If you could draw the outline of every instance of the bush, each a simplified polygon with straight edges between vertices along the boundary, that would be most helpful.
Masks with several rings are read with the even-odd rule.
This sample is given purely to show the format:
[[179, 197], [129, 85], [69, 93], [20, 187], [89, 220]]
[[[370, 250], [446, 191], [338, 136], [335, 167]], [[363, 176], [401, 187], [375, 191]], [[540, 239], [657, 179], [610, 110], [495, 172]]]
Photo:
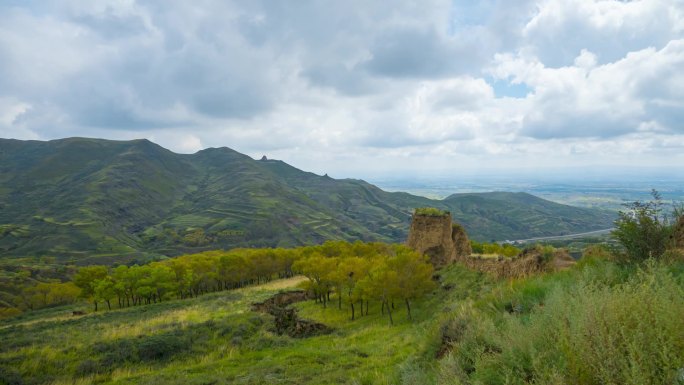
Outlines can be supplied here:
[[[651, 263], [635, 270], [619, 284], [611, 280], [617, 273], [590, 270], [605, 270], [607, 265], [588, 266], [577, 272], [578, 280], [555, 285], [544, 300], [544, 305], [535, 307], [530, 313], [519, 315], [483, 310], [464, 313], [468, 320], [456, 322], [448, 332], [456, 337], [451, 355], [441, 363], [439, 378], [447, 378], [450, 372], [463, 383], [520, 384], [530, 383], [633, 384], [676, 384], [684, 363], [684, 329], [680, 326], [684, 315], [684, 283], [672, 275], [673, 267]], [[521, 289], [521, 298], [535, 298], [541, 293], [525, 284]], [[609, 278], [606, 283], [597, 277]]]
[[129, 339], [120, 339], [109, 343], [104, 343], [98, 344], [93, 347], [93, 351], [96, 353], [101, 353], [102, 355], [100, 362], [103, 367], [110, 369], [116, 366], [119, 366], [125, 363], [132, 363], [138, 361], [137, 352], [134, 342]]
[[669, 224], [663, 212], [663, 205], [662, 200], [658, 192], [654, 190], [652, 192], [653, 200], [648, 202], [637, 201], [626, 205], [627, 210], [619, 212], [619, 217], [615, 222], [615, 228], [611, 234], [622, 246], [628, 259], [632, 261], [643, 261], [648, 259], [661, 257], [667, 248], [673, 226]]
[[446, 216], [450, 214], [448, 211], [444, 211], [436, 208], [430, 207], [423, 207], [421, 208], [416, 208], [414, 212], [414, 215], [421, 216], [432, 216], [439, 217]]
[[170, 334], [153, 335], [143, 339], [137, 347], [139, 357], [141, 361], [151, 361], [167, 359], [185, 350], [189, 347], [189, 343], [180, 336], [174, 333]]
[[77, 365], [76, 370], [76, 374], [80, 376], [84, 376], [94, 374], [101, 372], [101, 365], [96, 362], [96, 361], [88, 359], [88, 360], [83, 361]]
[[23, 385], [24, 382], [19, 372], [15, 369], [7, 367], [0, 366], [0, 384], [5, 385]]

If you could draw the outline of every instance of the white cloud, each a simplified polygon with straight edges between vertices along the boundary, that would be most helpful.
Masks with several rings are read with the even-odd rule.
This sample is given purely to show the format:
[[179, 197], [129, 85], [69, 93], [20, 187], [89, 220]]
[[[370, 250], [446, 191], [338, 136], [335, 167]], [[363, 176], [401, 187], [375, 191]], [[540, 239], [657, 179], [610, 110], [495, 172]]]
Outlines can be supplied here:
[[191, 152], [206, 146], [227, 146], [254, 156], [280, 157], [300, 167], [339, 176], [361, 176], [367, 173], [472, 169], [492, 164], [492, 168], [587, 163], [630, 164], [636, 160], [653, 163], [682, 158], [684, 139], [684, 4], [678, 0], [559, 0], [496, 2], [432, 0], [428, 2], [397, 1], [389, 5], [362, 1], [331, 3], [305, 2], [276, 3], [269, 1], [231, 2], [220, 1], [147, 3], [133, 0], [98, 2], [72, 0], [0, 4], [0, 136], [49, 139], [67, 136], [96, 136], [118, 139], [148, 137], [178, 152]]

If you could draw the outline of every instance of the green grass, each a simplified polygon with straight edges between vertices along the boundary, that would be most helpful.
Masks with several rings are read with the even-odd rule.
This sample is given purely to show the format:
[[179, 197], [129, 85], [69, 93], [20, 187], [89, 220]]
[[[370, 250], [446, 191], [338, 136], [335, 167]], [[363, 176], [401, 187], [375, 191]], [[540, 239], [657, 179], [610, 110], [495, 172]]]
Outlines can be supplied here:
[[[33, 383], [68, 383], [73, 378], [100, 383], [131, 384], [257, 384], [267, 382], [293, 384], [393, 384], [401, 381], [402, 367], [426, 363], [433, 357], [438, 341], [425, 336], [438, 336], [439, 314], [444, 311], [449, 292], [442, 289], [413, 305], [414, 321], [407, 320], [405, 309], [398, 302], [394, 314], [395, 326], [390, 326], [387, 317], [380, 314], [379, 303], [370, 302], [369, 314], [350, 322], [348, 310], [337, 310], [335, 297], [327, 309], [311, 301], [298, 304], [300, 316], [322, 322], [334, 329], [333, 334], [299, 339], [273, 334], [271, 317], [250, 311], [250, 304], [267, 298], [285, 287], [295, 285], [302, 278], [284, 282], [278, 281], [257, 287], [211, 294], [193, 300], [179, 300], [141, 307], [93, 313], [79, 317], [70, 316], [73, 309], [91, 310], [84, 305], [40, 310], [0, 322], [0, 338], [3, 342], [0, 352], [0, 373], [19, 376]], [[454, 282], [464, 283], [463, 269], [455, 266], [451, 269]], [[479, 279], [479, 274], [471, 275], [471, 279]]]
[[566, 271], [521, 279], [500, 281], [455, 264], [439, 271], [438, 289], [412, 305], [414, 320], [408, 320], [403, 304], [396, 303], [393, 327], [381, 313], [378, 302], [371, 301], [368, 314], [351, 321], [348, 306], [338, 309], [334, 294], [327, 309], [311, 301], [296, 304], [300, 317], [321, 322], [334, 329], [331, 334], [299, 339], [274, 334], [271, 316], [250, 311], [250, 304], [296, 286], [301, 277], [238, 290], [209, 294], [195, 299], [170, 301], [159, 304], [72, 316], [71, 310], [91, 310], [86, 304], [29, 312], [0, 323], [0, 383], [19, 378], [33, 384], [99, 383], [108, 384], [565, 384], [674, 384], [678, 369], [684, 367], [684, 335], [681, 327], [684, 311], [684, 264], [627, 266], [591, 257]]
[[492, 291], [477, 298], [471, 298], [449, 317], [441, 329], [450, 342], [451, 352], [439, 362], [439, 382], [445, 384], [676, 384], [684, 382], [681, 377], [684, 364], [684, 330], [680, 327], [684, 314], [684, 264], [666, 265], [620, 266], [608, 261], [586, 260], [573, 269], [559, 273], [511, 281], [507, 285], [499, 284]]
[[441, 217], [446, 216], [450, 214], [448, 211], [441, 210], [437, 208], [431, 207], [419, 207], [421, 208], [416, 208], [414, 211], [414, 215], [423, 216], [430, 216]]

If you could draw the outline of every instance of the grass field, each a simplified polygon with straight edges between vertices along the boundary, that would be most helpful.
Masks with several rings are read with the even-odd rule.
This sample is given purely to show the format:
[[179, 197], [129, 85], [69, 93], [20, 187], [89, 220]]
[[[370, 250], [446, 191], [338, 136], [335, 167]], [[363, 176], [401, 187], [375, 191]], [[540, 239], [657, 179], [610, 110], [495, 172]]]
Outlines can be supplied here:
[[[0, 322], [0, 384], [422, 384], [505, 384], [560, 383], [600, 384], [609, 376], [624, 375], [618, 383], [636, 384], [647, 378], [649, 383], [676, 384], [676, 368], [684, 366], [684, 335], [680, 327], [684, 309], [684, 265], [638, 267], [588, 260], [567, 271], [523, 279], [498, 281], [456, 264], [439, 271], [439, 288], [412, 305], [413, 320], [409, 320], [403, 305], [396, 304], [393, 327], [376, 302], [370, 301], [369, 313], [351, 322], [348, 308], [338, 309], [334, 295], [326, 308], [311, 301], [296, 303], [300, 317], [320, 322], [332, 328], [333, 333], [300, 339], [275, 334], [272, 316], [252, 311], [250, 304], [264, 300], [281, 291], [294, 289], [306, 279], [300, 276], [243, 289], [208, 294], [198, 298], [95, 313], [86, 305], [38, 310]], [[586, 361], [609, 350], [610, 360]], [[638, 372], [612, 371], [632, 365]], [[638, 312], [639, 306], [653, 306], [649, 312]], [[85, 316], [72, 316], [74, 310], [87, 311]], [[650, 352], [648, 357], [637, 355], [639, 351]]]
[[[73, 310], [91, 311], [86, 305], [40, 310], [0, 323], [0, 373], [7, 384], [20, 378], [26, 383], [37, 384], [96, 383], [134, 384], [249, 384], [272, 383], [295, 384], [377, 384], [401, 383], [402, 369], [431, 362], [439, 346], [438, 333], [440, 319], [437, 315], [449, 309], [448, 302], [449, 292], [439, 289], [412, 307], [413, 321], [407, 319], [405, 309], [397, 304], [394, 314], [394, 327], [380, 311], [379, 303], [370, 303], [369, 314], [351, 322], [348, 310], [338, 310], [336, 297], [326, 309], [311, 301], [297, 304], [301, 317], [324, 323], [334, 329], [332, 334], [298, 339], [277, 335], [272, 330], [272, 316], [250, 311], [250, 304], [263, 300], [280, 291], [293, 289], [306, 278], [298, 276], [287, 280], [277, 280], [260, 286], [206, 295], [192, 300], [177, 300], [148, 306], [71, 316]], [[480, 275], [457, 268], [448, 280], [457, 283], [474, 282]]]

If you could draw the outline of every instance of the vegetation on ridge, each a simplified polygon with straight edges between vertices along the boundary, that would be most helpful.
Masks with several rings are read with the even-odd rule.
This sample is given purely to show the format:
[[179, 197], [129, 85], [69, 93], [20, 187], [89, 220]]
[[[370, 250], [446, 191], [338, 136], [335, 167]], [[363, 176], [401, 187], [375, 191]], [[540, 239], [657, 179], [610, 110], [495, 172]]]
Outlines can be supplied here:
[[276, 160], [258, 161], [226, 148], [204, 150], [192, 155], [175, 154], [145, 140], [119, 142], [95, 139], [71, 138], [46, 142], [0, 139], [0, 257], [53, 256], [62, 264], [75, 263], [80, 265], [126, 263], [209, 250], [242, 247], [292, 247], [320, 243], [330, 239], [394, 242], [403, 242], [408, 232], [410, 215], [416, 207], [432, 207], [450, 211], [454, 219], [464, 225], [470, 237], [479, 241], [502, 240], [575, 233], [610, 227], [614, 213], [578, 208], [553, 203], [527, 194], [512, 193], [456, 194], [441, 201], [402, 193], [389, 193], [363, 181], [348, 179], [338, 180], [302, 171]]
[[448, 211], [437, 209], [439, 208], [431, 207], [419, 207], [421, 208], [416, 208], [414, 211], [414, 215], [419, 216], [426, 216], [441, 217], [446, 216], [450, 214]]

